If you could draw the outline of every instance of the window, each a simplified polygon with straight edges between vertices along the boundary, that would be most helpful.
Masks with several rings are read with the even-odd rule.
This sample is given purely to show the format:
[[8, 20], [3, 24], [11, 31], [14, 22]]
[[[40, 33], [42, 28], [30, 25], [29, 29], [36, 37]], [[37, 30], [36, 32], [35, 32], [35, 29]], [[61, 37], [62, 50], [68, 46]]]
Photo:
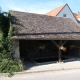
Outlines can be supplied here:
[[66, 17], [66, 14], [63, 14], [63, 17]]

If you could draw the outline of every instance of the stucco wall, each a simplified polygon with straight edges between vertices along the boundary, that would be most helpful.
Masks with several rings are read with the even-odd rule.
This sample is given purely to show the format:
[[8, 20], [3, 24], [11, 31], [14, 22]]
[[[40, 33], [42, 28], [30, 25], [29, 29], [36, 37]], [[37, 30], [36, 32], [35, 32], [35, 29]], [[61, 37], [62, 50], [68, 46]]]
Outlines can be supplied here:
[[72, 13], [67, 5], [63, 8], [63, 10], [56, 16], [63, 17], [63, 13], [64, 15], [65, 13], [67, 18], [72, 18], [70, 19], [74, 20], [74, 22], [80, 26], [80, 25], [76, 20]]
[[80, 26], [80, 23], [77, 24]]

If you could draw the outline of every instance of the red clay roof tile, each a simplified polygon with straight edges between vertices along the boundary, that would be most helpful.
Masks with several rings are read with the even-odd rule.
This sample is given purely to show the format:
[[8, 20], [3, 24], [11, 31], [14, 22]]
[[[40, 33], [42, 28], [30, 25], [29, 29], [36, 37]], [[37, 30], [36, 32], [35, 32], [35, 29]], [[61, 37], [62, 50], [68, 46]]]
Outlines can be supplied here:
[[57, 16], [57, 14], [68, 4], [64, 4], [66, 5], [63, 5], [47, 13], [45, 14], [48, 15], [53, 16]]
[[80, 22], [80, 20], [77, 19], [80, 18], [80, 15], [76, 13], [73, 13], [77, 20]]

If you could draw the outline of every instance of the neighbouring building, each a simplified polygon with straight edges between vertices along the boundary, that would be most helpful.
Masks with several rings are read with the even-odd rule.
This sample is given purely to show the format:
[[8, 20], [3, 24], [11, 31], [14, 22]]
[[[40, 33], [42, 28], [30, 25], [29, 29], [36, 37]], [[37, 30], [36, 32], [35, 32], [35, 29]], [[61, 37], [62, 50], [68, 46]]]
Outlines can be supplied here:
[[66, 5], [63, 5], [57, 8], [46, 13], [46, 15], [54, 16], [63, 17], [67, 18], [65, 17], [70, 18], [76, 23], [76, 24], [80, 26], [80, 16], [79, 11], [77, 15], [77, 13], [73, 13], [68, 4], [64, 4]]

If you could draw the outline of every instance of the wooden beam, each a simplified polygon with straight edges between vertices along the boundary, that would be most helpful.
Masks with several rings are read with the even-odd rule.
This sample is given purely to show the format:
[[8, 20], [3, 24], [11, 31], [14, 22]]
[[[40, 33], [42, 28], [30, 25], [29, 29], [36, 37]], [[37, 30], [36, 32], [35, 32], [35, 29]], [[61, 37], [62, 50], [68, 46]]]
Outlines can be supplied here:
[[58, 49], [59, 47], [59, 46], [56, 41], [52, 40], [53, 41], [51, 42], [55, 44]]
[[63, 42], [62, 45], [63, 46], [67, 41], [67, 40]]

